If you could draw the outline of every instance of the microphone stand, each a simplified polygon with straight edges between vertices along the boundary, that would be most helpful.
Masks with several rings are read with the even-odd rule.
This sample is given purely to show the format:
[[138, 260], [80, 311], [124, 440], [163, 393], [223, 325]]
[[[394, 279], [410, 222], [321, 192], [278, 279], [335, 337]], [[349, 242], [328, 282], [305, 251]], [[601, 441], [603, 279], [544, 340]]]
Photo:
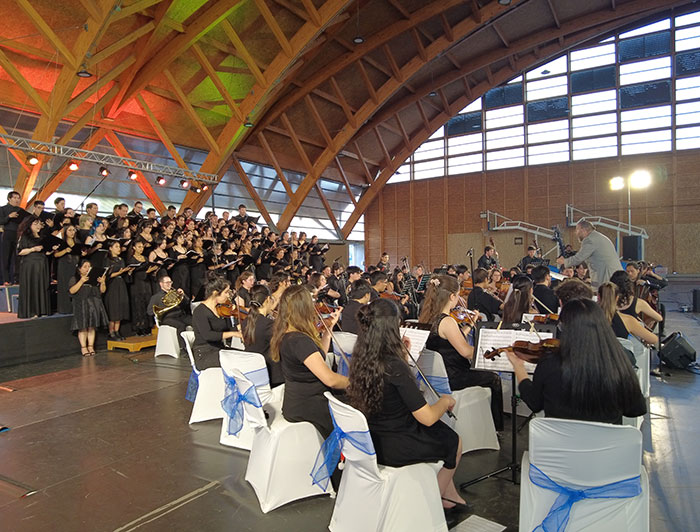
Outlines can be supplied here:
[[470, 261], [470, 268], [472, 280], [473, 280], [474, 272], [473, 258], [473, 254], [474, 248], [472, 247], [467, 251], [466, 256], [468, 256]]

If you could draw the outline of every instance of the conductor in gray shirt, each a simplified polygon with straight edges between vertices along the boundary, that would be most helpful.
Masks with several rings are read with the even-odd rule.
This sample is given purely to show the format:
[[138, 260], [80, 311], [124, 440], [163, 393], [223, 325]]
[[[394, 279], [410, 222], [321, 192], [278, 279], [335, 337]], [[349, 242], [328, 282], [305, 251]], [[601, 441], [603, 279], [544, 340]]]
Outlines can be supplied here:
[[582, 262], [586, 261], [589, 266], [591, 275], [591, 284], [595, 288], [608, 281], [614, 272], [623, 269], [616, 250], [610, 239], [596, 230], [592, 224], [585, 220], [580, 220], [576, 226], [575, 232], [581, 243], [581, 248], [576, 254], [568, 258], [558, 257], [557, 264], [567, 267], [574, 267]]

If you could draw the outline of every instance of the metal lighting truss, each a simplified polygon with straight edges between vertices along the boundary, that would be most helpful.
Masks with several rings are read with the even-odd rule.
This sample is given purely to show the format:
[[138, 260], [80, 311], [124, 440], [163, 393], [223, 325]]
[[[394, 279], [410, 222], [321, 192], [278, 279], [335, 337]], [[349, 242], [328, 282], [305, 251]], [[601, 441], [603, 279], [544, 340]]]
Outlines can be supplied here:
[[567, 225], [571, 227], [575, 226], [580, 220], [585, 220], [597, 226], [605, 227], [613, 230], [618, 233], [618, 239], [620, 232], [632, 236], [639, 236], [645, 239], [649, 238], [648, 234], [644, 228], [632, 225], [609, 218], [590, 214], [576, 208], [568, 204], [566, 206], [566, 213]]
[[[528, 222], [513, 220], [495, 212], [488, 210], [481, 213], [481, 218], [487, 218], [487, 229], [495, 231], [516, 230], [532, 234], [535, 236], [536, 242], [538, 237], [542, 237], [550, 240], [554, 240], [554, 230], [532, 224]], [[542, 255], [545, 257], [554, 251], [558, 250], [558, 245], [555, 246]]]
[[57, 157], [73, 160], [87, 161], [107, 167], [119, 167], [158, 175], [166, 177], [191, 179], [204, 183], [218, 183], [219, 179], [217, 175], [155, 163], [148, 161], [124, 157], [47, 142], [38, 141], [22, 137], [5, 134], [0, 134], [2, 141], [0, 147], [17, 150], [32, 154]]

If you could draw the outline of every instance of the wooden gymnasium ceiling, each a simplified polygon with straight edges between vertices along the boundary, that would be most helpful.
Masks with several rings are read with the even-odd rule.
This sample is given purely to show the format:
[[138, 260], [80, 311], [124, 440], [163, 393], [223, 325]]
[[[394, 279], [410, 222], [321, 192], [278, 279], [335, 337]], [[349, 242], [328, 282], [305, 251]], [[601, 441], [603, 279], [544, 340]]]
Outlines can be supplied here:
[[[359, 202], [350, 194], [355, 210], [349, 222], [337, 229], [345, 236], [397, 168], [430, 134], [485, 91], [569, 48], [672, 9], [681, 10], [689, 1], [647, 0], [512, 0], [507, 6], [493, 0], [3, 0], [0, 7], [0, 104], [40, 115], [33, 139], [66, 143], [87, 124], [98, 128], [83, 144], [90, 149], [105, 136], [114, 145], [113, 130], [161, 140], [178, 164], [185, 165], [173, 145], [200, 148], [209, 153], [200, 171], [221, 175], [229, 169], [237, 172], [264, 216], [264, 206], [239, 163], [240, 158], [274, 166], [290, 198], [277, 226], [285, 230], [308, 193], [315, 188], [324, 199], [317, 180], [322, 177], [365, 187]], [[27, 167], [24, 154], [13, 153], [22, 165], [14, 186], [28, 202], [40, 165]], [[65, 178], [67, 170], [62, 168], [40, 189], [38, 197], [47, 198]], [[304, 172], [305, 178], [294, 192], [284, 178], [281, 168]], [[199, 196], [189, 191], [184, 204], [197, 209], [205, 204], [212, 188]], [[75, 123], [60, 139], [54, 134], [61, 120]], [[156, 194], [142, 175], [139, 183], [150, 198]], [[76, 76], [83, 67], [94, 75], [89, 79]]]

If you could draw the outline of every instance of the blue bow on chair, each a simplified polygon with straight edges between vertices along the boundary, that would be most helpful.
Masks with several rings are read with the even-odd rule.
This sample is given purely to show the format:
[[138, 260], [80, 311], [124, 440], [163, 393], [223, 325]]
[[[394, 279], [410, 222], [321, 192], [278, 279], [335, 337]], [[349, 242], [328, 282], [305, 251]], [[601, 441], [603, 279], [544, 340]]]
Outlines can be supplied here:
[[601, 486], [587, 488], [578, 490], [559, 485], [533, 464], [530, 464], [529, 477], [534, 484], [542, 488], [557, 492], [559, 494], [543, 521], [533, 531], [543, 530], [545, 532], [562, 532], [566, 529], [573, 504], [584, 499], [617, 498], [629, 498], [637, 496], [642, 493], [640, 476], [630, 478]]
[[[452, 393], [451, 389], [449, 385], [449, 379], [446, 377], [430, 375], [425, 375], [427, 380], [430, 384], [439, 394], [444, 395], [451, 395]], [[425, 381], [419, 372], [416, 376], [418, 380]]]
[[226, 385], [226, 394], [221, 403], [222, 408], [227, 414], [229, 418], [227, 433], [236, 436], [241, 430], [243, 426], [244, 414], [244, 402], [259, 408], [261, 408], [262, 404], [258, 396], [255, 386], [250, 386], [245, 393], [241, 393], [234, 377], [227, 375], [224, 371], [224, 378]]
[[190, 375], [186, 392], [185, 398], [187, 401], [194, 402], [196, 398], [197, 393], [199, 384], [198, 379], [198, 373], [193, 369]]
[[343, 440], [347, 440], [357, 449], [369, 455], [375, 455], [374, 446], [369, 431], [356, 431], [344, 432], [337, 424], [331, 410], [331, 418], [334, 426], [334, 430], [321, 446], [311, 473], [313, 484], [317, 485], [326, 491], [329, 480], [339, 461], [341, 453]]

